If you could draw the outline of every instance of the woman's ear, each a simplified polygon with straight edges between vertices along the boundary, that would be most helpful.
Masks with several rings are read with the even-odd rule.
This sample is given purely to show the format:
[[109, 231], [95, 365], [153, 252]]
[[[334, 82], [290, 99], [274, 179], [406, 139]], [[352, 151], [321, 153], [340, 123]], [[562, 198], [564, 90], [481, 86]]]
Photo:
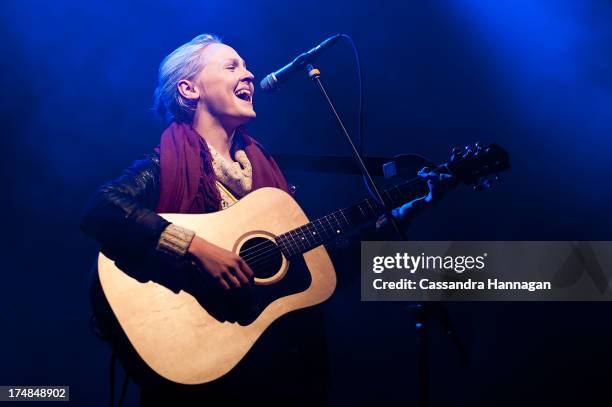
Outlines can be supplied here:
[[195, 86], [195, 84], [191, 81], [183, 79], [179, 81], [177, 86], [180, 94], [185, 98], [193, 101], [197, 101], [200, 96], [199, 90]]

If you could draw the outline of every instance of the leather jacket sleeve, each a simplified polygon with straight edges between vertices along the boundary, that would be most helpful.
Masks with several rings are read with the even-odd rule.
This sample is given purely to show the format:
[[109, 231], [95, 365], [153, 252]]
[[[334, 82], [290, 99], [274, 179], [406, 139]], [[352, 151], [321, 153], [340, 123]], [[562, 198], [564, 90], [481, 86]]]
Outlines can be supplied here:
[[105, 255], [114, 260], [127, 261], [141, 259], [148, 256], [155, 248], [162, 232], [171, 223], [155, 213], [160, 191], [159, 181], [160, 173], [159, 154], [153, 153], [132, 163], [130, 167], [123, 171], [120, 177], [105, 184], [99, 188], [91, 199], [83, 213], [81, 221], [81, 230], [99, 242]]

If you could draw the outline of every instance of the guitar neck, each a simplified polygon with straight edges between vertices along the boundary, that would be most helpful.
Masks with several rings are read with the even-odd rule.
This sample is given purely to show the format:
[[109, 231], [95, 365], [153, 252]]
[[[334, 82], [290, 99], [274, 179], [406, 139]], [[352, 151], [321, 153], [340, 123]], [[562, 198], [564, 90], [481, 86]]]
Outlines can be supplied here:
[[[385, 212], [383, 207], [376, 201], [369, 198], [347, 208], [338, 210], [327, 215], [314, 220], [309, 223], [278, 236], [276, 241], [284, 255], [289, 258], [302, 254], [358, 227], [377, 219]], [[427, 183], [423, 178], [418, 177], [403, 183], [380, 192], [387, 207], [394, 208], [427, 194], [429, 190]]]

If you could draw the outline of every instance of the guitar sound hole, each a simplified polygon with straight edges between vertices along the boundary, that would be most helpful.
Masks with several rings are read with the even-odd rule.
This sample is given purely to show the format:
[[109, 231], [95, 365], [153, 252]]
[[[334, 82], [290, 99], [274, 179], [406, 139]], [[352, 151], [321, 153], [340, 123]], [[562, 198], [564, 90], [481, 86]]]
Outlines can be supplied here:
[[261, 237], [255, 237], [246, 241], [241, 247], [239, 255], [244, 259], [254, 272], [255, 278], [264, 279], [272, 277], [279, 271], [282, 264], [282, 255], [279, 248], [274, 241]]

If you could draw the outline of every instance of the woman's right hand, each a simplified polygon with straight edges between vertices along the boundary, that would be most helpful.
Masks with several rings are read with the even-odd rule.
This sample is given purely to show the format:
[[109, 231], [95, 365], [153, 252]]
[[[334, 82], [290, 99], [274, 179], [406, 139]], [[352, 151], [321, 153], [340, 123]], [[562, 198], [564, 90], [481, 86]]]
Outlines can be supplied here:
[[249, 285], [253, 279], [254, 273], [245, 261], [239, 256], [232, 252], [222, 248], [195, 235], [188, 249], [188, 253], [196, 259], [204, 273], [207, 273], [222, 288], [226, 290], [233, 288], [239, 288], [243, 285]]

